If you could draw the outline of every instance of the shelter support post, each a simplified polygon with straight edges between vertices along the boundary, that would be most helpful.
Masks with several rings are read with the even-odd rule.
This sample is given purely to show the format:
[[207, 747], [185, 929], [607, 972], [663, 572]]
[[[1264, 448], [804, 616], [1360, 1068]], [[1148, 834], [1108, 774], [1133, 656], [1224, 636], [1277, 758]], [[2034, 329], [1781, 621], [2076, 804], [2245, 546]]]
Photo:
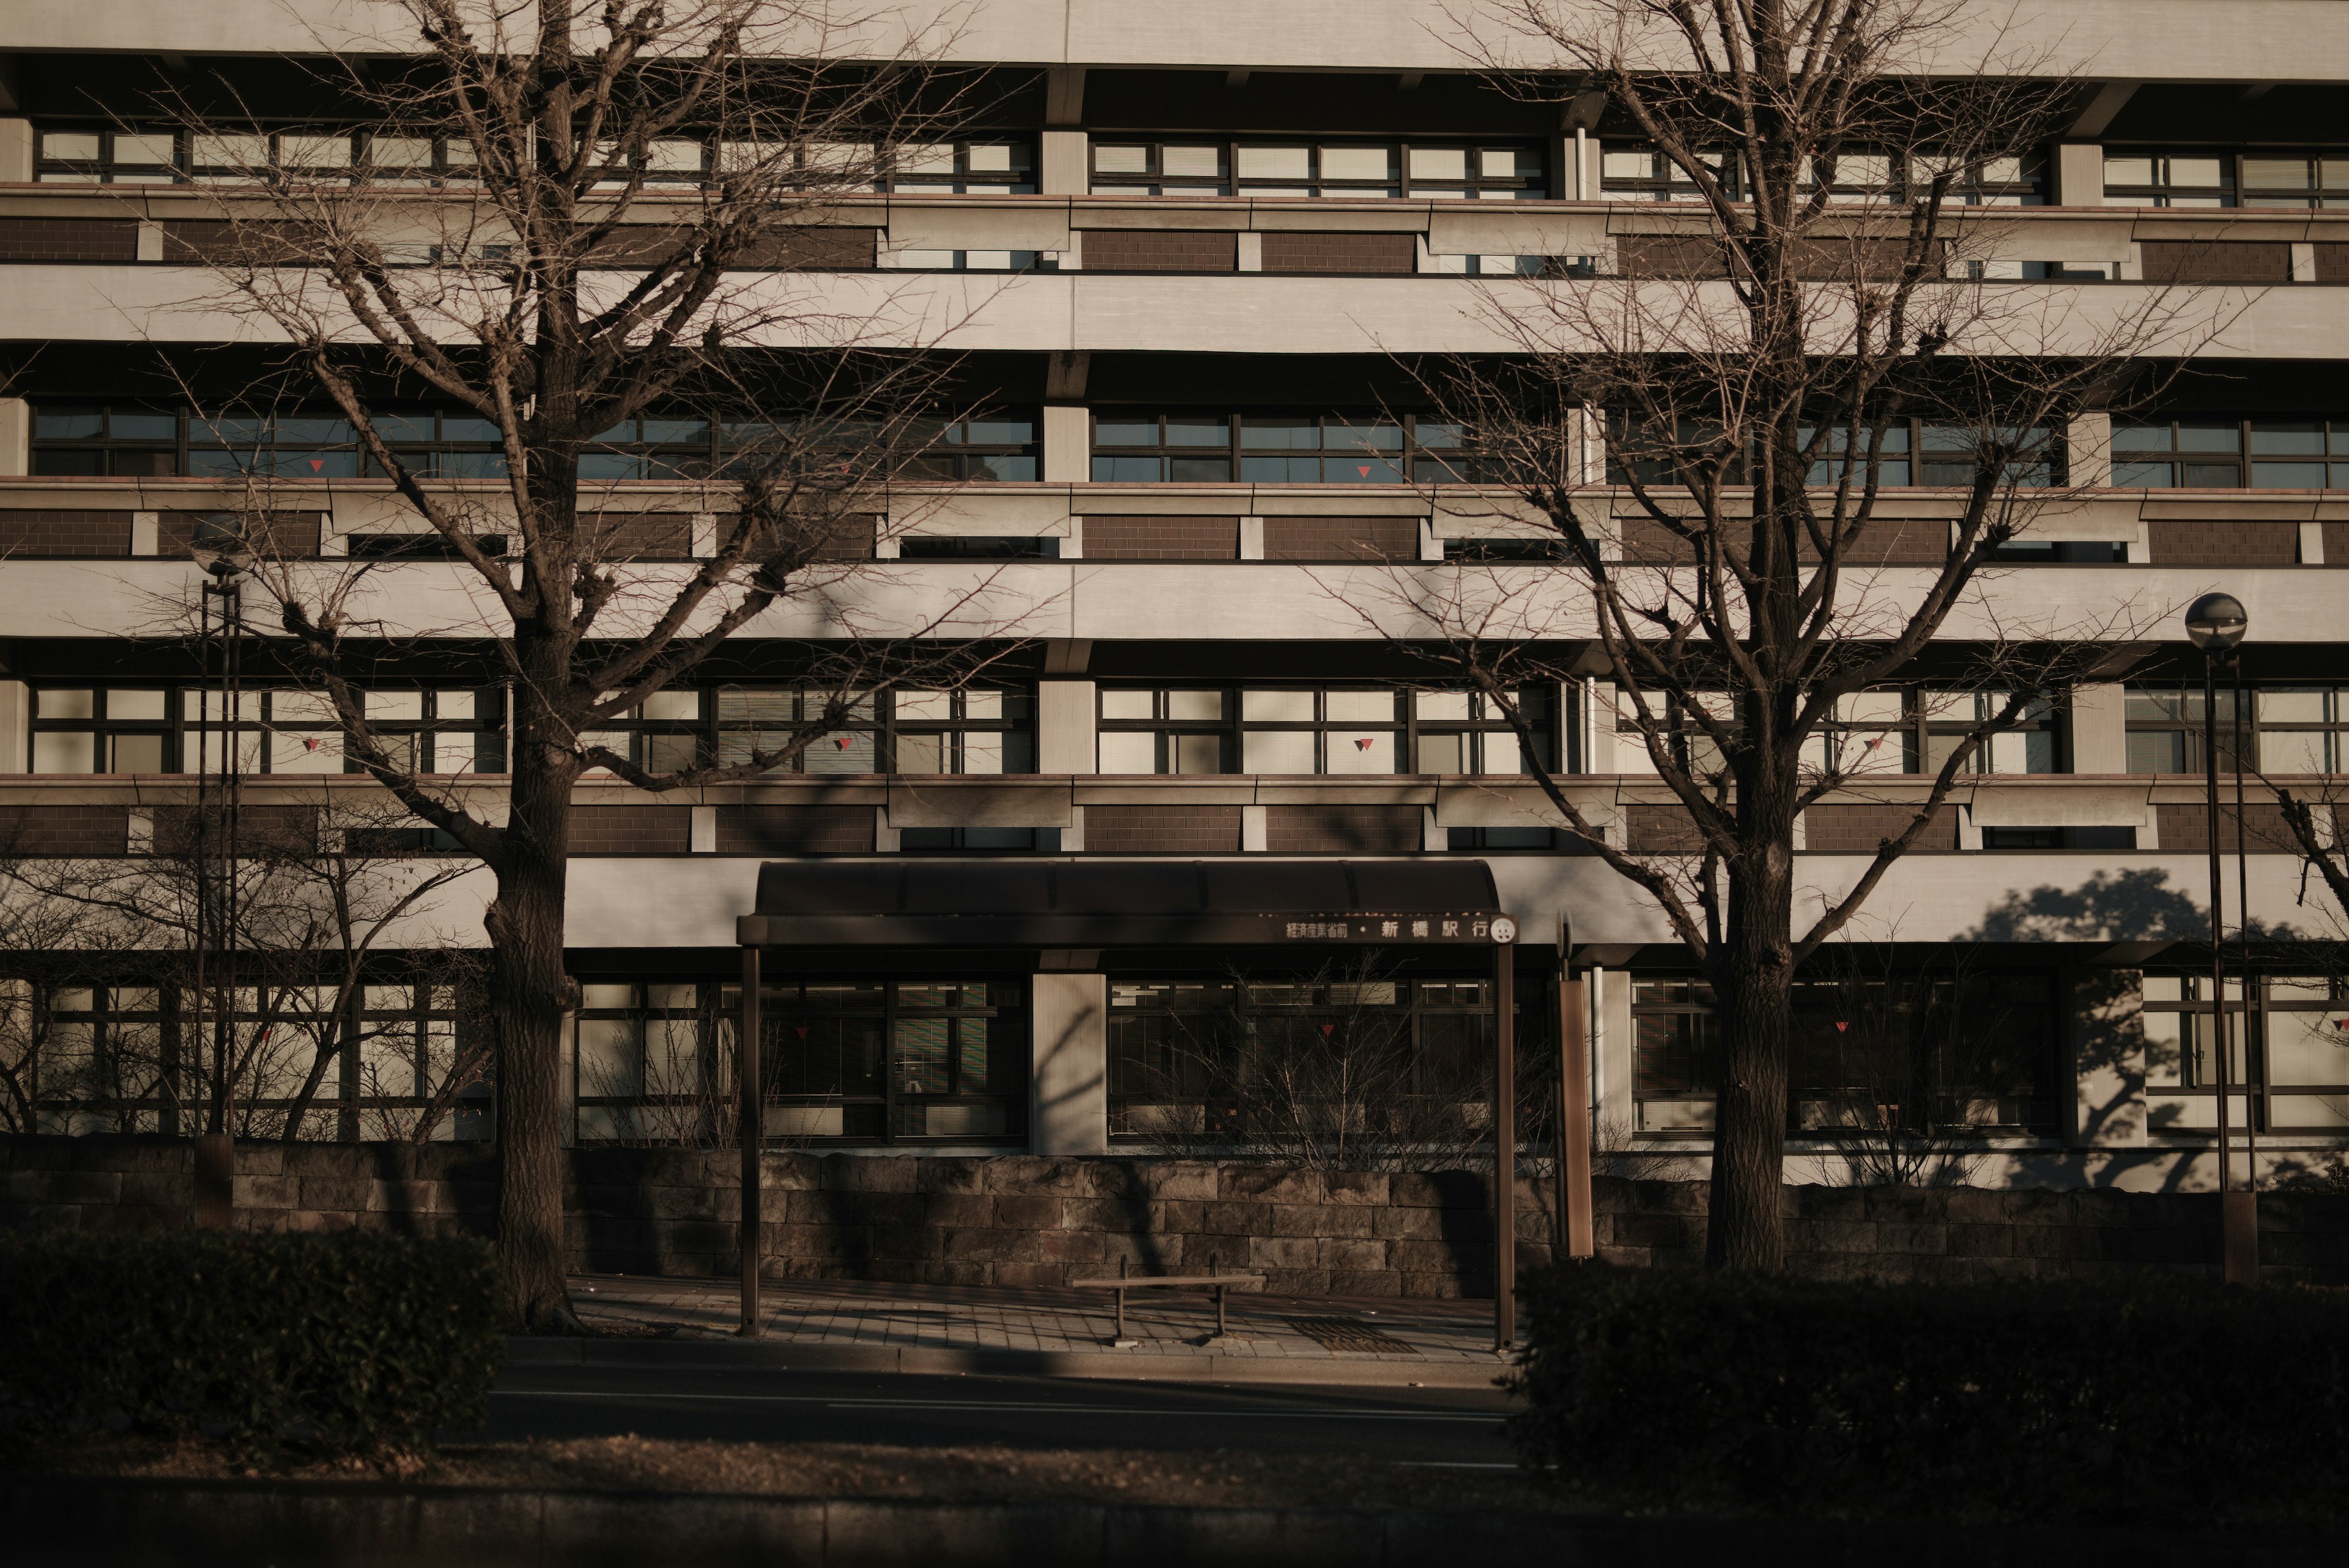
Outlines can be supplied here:
[[1493, 1122], [1495, 1168], [1494, 1172], [1495, 1252], [1495, 1340], [1496, 1351], [1506, 1352], [1514, 1345], [1516, 1267], [1516, 1077], [1514, 1028], [1514, 944], [1506, 940], [1495, 940], [1495, 1058]]
[[1562, 1255], [1576, 1258], [1595, 1257], [1595, 1217], [1593, 1210], [1590, 1074], [1587, 981], [1567, 977], [1559, 985], [1560, 1025], [1559, 1113], [1556, 1170], [1557, 1178], [1556, 1210]]
[[761, 1335], [761, 1293], [763, 1102], [761, 1085], [761, 956], [756, 944], [742, 948], [741, 1010], [738, 1044], [738, 1127], [740, 1153], [740, 1231], [741, 1336], [754, 1339]]

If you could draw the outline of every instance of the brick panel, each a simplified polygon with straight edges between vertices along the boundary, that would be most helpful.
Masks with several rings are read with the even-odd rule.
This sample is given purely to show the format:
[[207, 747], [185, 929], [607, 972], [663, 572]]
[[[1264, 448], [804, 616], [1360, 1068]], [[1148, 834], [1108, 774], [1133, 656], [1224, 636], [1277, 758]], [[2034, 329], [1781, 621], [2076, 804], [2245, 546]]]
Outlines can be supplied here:
[[1124, 272], [1232, 272], [1237, 270], [1237, 235], [1230, 231], [1113, 230], [1081, 231], [1082, 267], [1087, 271]]
[[2324, 283], [2337, 283], [2349, 282], [2349, 243], [2320, 242], [2313, 244], [2316, 280]]
[[2325, 564], [2349, 566], [2349, 521], [2329, 521], [2319, 524]]
[[0, 512], [0, 554], [9, 558], [123, 558], [131, 554], [132, 514], [128, 511], [18, 509]]
[[[2154, 809], [2161, 852], [2208, 853], [2209, 847], [2208, 810], [2204, 804], [2158, 804]], [[2297, 846], [2278, 804], [2245, 802], [2242, 839], [2249, 853], [2296, 853]], [[2237, 818], [2228, 779], [2221, 775], [2222, 802], [2220, 816], [2220, 852], [2231, 853], [2237, 842]]]
[[[314, 807], [246, 805], [239, 808], [235, 843], [238, 853], [246, 855], [309, 856], [317, 853], [317, 814]], [[152, 846], [157, 855], [188, 855], [196, 847], [197, 811], [191, 806], [158, 807], [152, 815]], [[223, 810], [216, 805], [210, 815], [216, 825], [222, 820]]]
[[1082, 547], [1085, 559], [1153, 561], [1237, 559], [1237, 517], [1218, 517], [1089, 514], [1082, 519]]
[[1091, 805], [1084, 807], [1084, 841], [1087, 853], [1163, 853], [1207, 854], [1237, 852], [1242, 846], [1241, 807], [1237, 805]]
[[[1916, 806], [1895, 803], [1847, 803], [1814, 805], [1804, 813], [1806, 842], [1809, 853], [1874, 854], [1881, 843], [1904, 832], [1915, 817]], [[1953, 851], [1959, 848], [1957, 807], [1946, 805], [1936, 811], [1930, 822], [1911, 846], [1911, 852]]]
[[1419, 554], [1419, 521], [1413, 517], [1270, 517], [1264, 518], [1264, 557], [1269, 561], [1356, 563], [1370, 561], [1416, 561]]
[[1693, 545], [1651, 518], [1620, 519], [1622, 560], [1641, 565], [1688, 565], [1696, 560]]
[[26, 217], [0, 221], [0, 262], [26, 264], [72, 262], [122, 263], [137, 260], [137, 220]]
[[[1267, 849], [1276, 853], [1408, 853], [1423, 848], [1423, 810], [1416, 805], [1274, 805], [1267, 808]], [[1089, 809], [1087, 843], [1092, 845]]]
[[661, 805], [576, 806], [572, 813], [570, 852], [574, 856], [684, 855], [690, 852], [691, 807]]
[[[316, 558], [326, 514], [319, 512], [246, 513], [248, 536], [265, 545], [270, 553], [287, 558]], [[163, 512], [159, 516], [158, 554], [166, 556], [184, 556], [190, 548], [197, 524], [211, 512]]]
[[720, 855], [789, 855], [873, 852], [875, 846], [875, 814], [869, 806], [719, 806], [717, 811], [717, 850]]
[[0, 855], [32, 857], [117, 856], [127, 852], [129, 810], [112, 806], [38, 805], [0, 807]]
[[[1270, 231], [1261, 235], [1261, 269], [1266, 273], [1340, 275], [1345, 274], [1383, 274], [1410, 275], [1416, 272], [1416, 235], [1410, 234], [1354, 233], [1306, 233]], [[1086, 250], [1086, 263], [1091, 265], [1091, 249]]]
[[[781, 230], [759, 236], [734, 265], [744, 270], [872, 270], [877, 263], [877, 229], [829, 226]], [[648, 268], [679, 253], [691, 243], [693, 230], [678, 225], [632, 224], [620, 228], [595, 245], [587, 255], [587, 265], [612, 268]]]
[[[1626, 234], [1617, 238], [1618, 272], [1624, 276], [1689, 280], [1716, 280], [1729, 278], [1733, 265], [1743, 267], [1711, 234]], [[1807, 281], [1831, 282], [1854, 280], [1888, 281], [1899, 278], [1906, 255], [1905, 242], [1898, 239], [1857, 237], [1849, 239], [1818, 238], [1796, 242], [1789, 253], [1795, 276]]]
[[595, 547], [603, 560], [614, 561], [687, 559], [691, 557], [691, 513], [648, 513], [641, 514], [608, 514], [601, 517], [582, 516], [581, 527], [595, 530]]
[[1628, 234], [1616, 237], [1617, 270], [1623, 276], [1682, 279], [1725, 278], [1728, 275], [1726, 262], [1719, 244], [1708, 234]]
[[2289, 243], [2187, 240], [2141, 242], [2142, 275], [2145, 282], [2169, 284], [2280, 284], [2291, 282], [2291, 248]]
[[[1898, 565], [1941, 565], [1947, 557], [1950, 528], [1946, 521], [1932, 519], [1872, 521], [1863, 525], [1843, 557], [1846, 566], [1871, 567]], [[1805, 559], [1816, 559], [1806, 541], [1801, 549]]]
[[2214, 522], [2155, 520], [2147, 524], [2152, 565], [2164, 566], [2268, 566], [2294, 564], [2298, 558], [2299, 526], [2296, 523], [2244, 521]]
[[1677, 805], [1633, 805], [1628, 808], [1628, 848], [1634, 853], [1701, 853], [1705, 845], [1685, 808]]

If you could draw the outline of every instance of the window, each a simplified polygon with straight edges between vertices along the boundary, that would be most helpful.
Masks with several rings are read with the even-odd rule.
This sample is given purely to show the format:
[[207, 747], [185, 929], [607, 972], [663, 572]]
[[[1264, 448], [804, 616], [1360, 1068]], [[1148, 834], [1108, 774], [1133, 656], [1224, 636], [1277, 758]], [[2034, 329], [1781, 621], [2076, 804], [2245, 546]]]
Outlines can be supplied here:
[[361, 471], [354, 426], [338, 416], [264, 414], [252, 417], [191, 418], [186, 472], [195, 475], [254, 475], [308, 479], [355, 478]]
[[581, 1141], [706, 1142], [733, 1135], [730, 1086], [719, 1082], [716, 1063], [705, 1057], [705, 1043], [714, 1044], [715, 1031], [702, 1011], [701, 987], [693, 983], [583, 982], [574, 1057], [577, 1137]]
[[2202, 151], [2168, 153], [2133, 150], [2106, 151], [2103, 184], [2106, 199], [2124, 204], [2179, 208], [2255, 207], [2312, 209], [2349, 207], [2349, 156], [2337, 152], [2259, 150], [2241, 153]]
[[[372, 981], [348, 995], [336, 987], [282, 981], [240, 986], [230, 1002], [241, 1062], [233, 1093], [238, 1135], [250, 1137], [279, 1137], [298, 1111], [300, 1139], [409, 1140], [429, 1104], [457, 1073], [467, 1075], [429, 1134], [435, 1140], [487, 1138], [491, 1126], [490, 1087], [480, 1075], [479, 1054], [469, 1052], [456, 989], [443, 984]], [[41, 1131], [188, 1131], [211, 1102], [214, 1012], [224, 995], [181, 987], [136, 984], [53, 987], [40, 999], [46, 1021], [27, 1088]], [[312, 1080], [321, 1054], [337, 1057]]]
[[[2247, 1007], [2244, 980], [2230, 976], [2223, 994], [2223, 1012], [2228, 1017], [2230, 1124], [2240, 1129], [2249, 1124], [2260, 1132], [2337, 1135], [2349, 1127], [2349, 1032], [2341, 1023], [2349, 1002], [2338, 976], [2253, 976]], [[2148, 1131], [2157, 1136], [2199, 1137], [2215, 1130], [2218, 1071], [2209, 974], [2148, 972], [2143, 980]]]
[[1984, 826], [1982, 832], [1984, 851], [2131, 850], [2137, 848], [2137, 830], [2132, 826]]
[[[2046, 427], [1980, 429], [1901, 419], [1888, 423], [1876, 447], [1880, 485], [1971, 488], [1979, 469], [2002, 457], [2000, 483], [2023, 487], [2044, 487], [2055, 484], [2062, 471], [2062, 443], [2055, 432]], [[1857, 459], [1864, 462], [1871, 433], [1864, 427], [1855, 446], [1847, 427], [1834, 425], [1826, 430], [1826, 455], [1813, 464], [1806, 482], [1813, 486], [1836, 486]], [[1806, 442], [1812, 439], [1813, 430], [1804, 427], [1797, 434]], [[1856, 487], [1865, 483], [1864, 472], [1854, 482]]]
[[[1023, 985], [1005, 981], [788, 981], [761, 988], [765, 1132], [771, 1137], [872, 1144], [1016, 1141], [1024, 1137], [1028, 1027]], [[604, 1010], [619, 1095], [605, 1096], [602, 1108], [618, 1111], [626, 1100], [671, 1104], [673, 1124], [688, 1098], [720, 1107], [730, 1102], [731, 1049], [741, 1002], [739, 986], [702, 987], [717, 1002], [716, 1017], [700, 1025], [710, 1048], [694, 1057], [700, 1070], [685, 1090], [687, 1045], [679, 1037], [688, 986], [648, 987], [639, 1013], [624, 1004]], [[635, 988], [613, 985], [607, 992], [615, 1003]], [[662, 1033], [630, 1033], [666, 1021]], [[628, 1075], [641, 1062], [643, 1088]]]
[[1546, 196], [1547, 176], [1542, 151], [1526, 145], [1298, 140], [1230, 140], [1201, 138], [1178, 140], [1143, 139], [1098, 140], [1092, 145], [1093, 195], [1311, 197], [1519, 200]]
[[[2349, 770], [2349, 691], [2329, 686], [2263, 686], [2246, 693], [2251, 767], [2271, 774], [2321, 774]], [[2131, 683], [2125, 695], [2127, 766], [2131, 774], [2196, 774], [2204, 771], [2204, 694], [2199, 682], [2168, 683]], [[2225, 773], [2235, 771], [2235, 694], [2230, 684], [2216, 691], [2215, 722], [2219, 768]]]
[[[1585, 840], [1570, 830], [1527, 826], [1448, 827], [1446, 849], [1455, 852], [1574, 852], [1585, 847]], [[1603, 841], [1604, 828], [1597, 830]]]
[[42, 687], [35, 691], [31, 746], [31, 771], [36, 774], [158, 774], [170, 771], [174, 751], [168, 691], [160, 689]]
[[[1416, 1135], [1454, 1136], [1482, 1123], [1489, 1085], [1493, 992], [1484, 980], [1369, 979], [1363, 970], [1342, 979], [1117, 977], [1111, 980], [1108, 1052], [1111, 1137], [1126, 1142], [1285, 1143], [1322, 1126], [1366, 1146], [1411, 1140]], [[1520, 1006], [1520, 1041], [1529, 1045], [1542, 1037], [1543, 1014]], [[1305, 1070], [1268, 1072], [1276, 1064]]]
[[906, 853], [1059, 853], [1061, 839], [1059, 828], [961, 827], [900, 828], [898, 848]]
[[2241, 204], [2246, 207], [2319, 208], [2336, 209], [2349, 206], [2349, 154], [2280, 155], [2264, 151], [2240, 158], [2240, 179]]
[[[1099, 770], [1104, 774], [1382, 774], [1414, 772], [1450, 774], [1514, 774], [1525, 772], [1516, 738], [1495, 707], [1480, 695], [1456, 691], [1371, 689], [1197, 688], [1104, 689], [1100, 693]], [[1539, 689], [1529, 689], [1518, 697], [1544, 753], [1551, 747], [1552, 716]]]
[[181, 472], [181, 423], [177, 410], [133, 404], [95, 405], [61, 405], [42, 403], [33, 410], [31, 471], [36, 476], [164, 476]]
[[36, 180], [40, 182], [102, 182], [123, 184], [172, 183], [179, 176], [178, 133], [167, 128], [120, 129], [93, 126], [41, 126], [36, 132]]
[[2349, 489], [2349, 421], [2315, 417], [2284, 420], [2185, 415], [2113, 421], [2112, 484], [2116, 487]]
[[2172, 154], [2106, 151], [2104, 161], [2104, 192], [2108, 202], [2117, 198], [2119, 204], [2175, 208], [2218, 208], [2236, 205], [2234, 160], [2231, 155], [2208, 152]]
[[[2002, 692], [1911, 691], [1862, 692], [1847, 697], [1804, 746], [1803, 760], [1809, 768], [1824, 771], [1831, 763], [1847, 774], [1936, 773], [1971, 728], [1999, 712], [2007, 699]], [[2059, 772], [2059, 714], [2052, 701], [2033, 701], [2009, 727], [1989, 737], [1974, 753], [1970, 773], [2012, 774]], [[1688, 707], [1667, 693], [1650, 693], [1645, 704], [1667, 733], [1678, 763], [1702, 777], [1723, 768], [1717, 740], [1705, 732]], [[1618, 766], [1625, 771], [1651, 771], [1631, 695], [1617, 691]], [[1698, 692], [1694, 699], [1707, 711], [1734, 731], [1736, 700], [1728, 692]]]
[[1798, 980], [1794, 989], [1795, 1040], [1790, 1072], [1790, 1131], [1818, 1136], [1897, 1132], [1917, 1137], [1948, 1129], [2041, 1136], [2054, 1131], [2060, 1019], [2054, 977], [2043, 971], [1948, 974], [1914, 972]]
[[1636, 979], [1632, 981], [1633, 1095], [1636, 1131], [1670, 1133], [1710, 1130], [1713, 1124], [1718, 1049], [1711, 987], [1692, 981]]
[[[859, 698], [846, 727], [818, 736], [795, 761], [776, 771], [817, 774], [998, 774], [1034, 772], [1033, 698], [1019, 689], [975, 687], [957, 691], [900, 691]], [[716, 729], [715, 754], [721, 766], [746, 761], [759, 750], [782, 745], [797, 725], [820, 718], [827, 694], [792, 688], [720, 687], [711, 693]]]
[[1376, 484], [1455, 479], [1454, 452], [1463, 444], [1459, 426], [1417, 418], [1372, 414], [1101, 412], [1094, 414], [1092, 477], [1101, 483], [1225, 483]]
[[984, 140], [930, 144], [906, 144], [897, 147], [888, 161], [886, 188], [895, 194], [947, 194], [1000, 195], [1035, 193], [1031, 154], [1026, 142], [1005, 140]]
[[[1895, 159], [1879, 153], [1850, 152], [1803, 173], [1802, 189], [1813, 189], [1824, 174], [1830, 204], [1907, 201], [1911, 188], [1921, 192], [1934, 172], [1922, 158], [1903, 171]], [[1656, 148], [1609, 141], [1601, 151], [1601, 192], [1609, 200], [1693, 202], [1703, 200], [1697, 182]], [[2034, 206], [2046, 202], [2046, 177], [2044, 159], [2029, 156], [1972, 161], [1953, 182], [1948, 200], [1956, 204], [1991, 206]], [[1740, 167], [1726, 151], [1699, 152], [1698, 158], [1735, 200], [1745, 200]]]

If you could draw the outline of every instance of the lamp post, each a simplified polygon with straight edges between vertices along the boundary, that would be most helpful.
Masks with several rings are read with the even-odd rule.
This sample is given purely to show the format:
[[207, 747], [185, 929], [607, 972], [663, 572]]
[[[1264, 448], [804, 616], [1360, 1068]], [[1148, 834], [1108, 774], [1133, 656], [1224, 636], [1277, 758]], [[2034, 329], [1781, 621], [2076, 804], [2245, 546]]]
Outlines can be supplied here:
[[[211, 1022], [214, 1054], [205, 1129], [195, 1140], [196, 1223], [204, 1228], [226, 1228], [233, 1222], [234, 1168], [233, 1104], [238, 898], [236, 861], [241, 792], [237, 752], [241, 699], [242, 583], [253, 562], [241, 518], [232, 514], [212, 514], [199, 519], [191, 536], [191, 558], [206, 575], [200, 607], [200, 655], [203, 662], [204, 703], [222, 732], [219, 820], [221, 881], [216, 901], [209, 886], [212, 822], [212, 779], [202, 748], [211, 725], [200, 725], [195, 839], [195, 1005], [190, 1019], [201, 1074], [207, 948], [216, 940], [222, 951], [218, 981], [223, 1000]], [[212, 606], [218, 600], [222, 649], [217, 707], [213, 703], [210, 653]]]
[[1489, 931], [1495, 953], [1495, 1072], [1493, 1109], [1495, 1161], [1494, 1198], [1495, 1232], [1495, 1337], [1496, 1354], [1509, 1354], [1515, 1342], [1516, 1237], [1515, 1178], [1516, 1160], [1514, 971], [1518, 926], [1513, 917], [1498, 914], [1490, 923]]
[[[2211, 1040], [2216, 1059], [2217, 1132], [2222, 1261], [2225, 1281], [2240, 1285], [2257, 1282], [2258, 1241], [2255, 1190], [2236, 1191], [2231, 1172], [2230, 1105], [2231, 1072], [2230, 1047], [2223, 992], [2222, 890], [2216, 715], [2217, 670], [2221, 662], [2230, 662], [2248, 628], [2248, 614], [2239, 600], [2224, 593], [2208, 593], [2188, 608], [2184, 624], [2190, 641], [2205, 654], [2204, 740], [2211, 955]], [[2241, 981], [2250, 985], [2248, 966]]]

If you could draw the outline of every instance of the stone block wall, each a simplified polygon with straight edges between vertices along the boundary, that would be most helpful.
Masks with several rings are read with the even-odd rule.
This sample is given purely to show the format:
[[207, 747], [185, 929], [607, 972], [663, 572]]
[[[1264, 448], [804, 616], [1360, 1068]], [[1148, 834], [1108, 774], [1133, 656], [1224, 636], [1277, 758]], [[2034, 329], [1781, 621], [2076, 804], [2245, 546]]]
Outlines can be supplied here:
[[[1042, 1287], [1115, 1273], [1122, 1259], [1134, 1272], [1261, 1272], [1276, 1293], [1433, 1297], [1490, 1294], [1493, 1250], [1488, 1179], [1478, 1173], [1320, 1172], [1212, 1161], [1097, 1158], [905, 1158], [778, 1151], [766, 1157], [765, 1258], [771, 1277]], [[2217, 1253], [2217, 1204], [2210, 1195], [2112, 1191], [1808, 1188], [1785, 1189], [1789, 1266], [1817, 1276], [1957, 1281], [2004, 1276], [2098, 1277], [2141, 1272], [2209, 1272]], [[311, 1231], [357, 1227], [422, 1234], [493, 1231], [497, 1157], [484, 1145], [253, 1143], [237, 1147], [236, 1221], [250, 1230]], [[567, 1206], [571, 1257], [579, 1270], [635, 1274], [725, 1275], [737, 1270], [738, 1157], [729, 1150], [598, 1148], [571, 1150]], [[193, 1147], [175, 1137], [0, 1137], [0, 1227], [178, 1228], [191, 1222]], [[1602, 1258], [1625, 1266], [1697, 1266], [1703, 1257], [1706, 1185], [1602, 1179], [1595, 1184], [1597, 1240]], [[2270, 1278], [2349, 1284], [2349, 1197], [2268, 1193], [2261, 1203], [2263, 1270]], [[1546, 1262], [1552, 1234], [1548, 1183], [1519, 1180], [1520, 1264]]]

